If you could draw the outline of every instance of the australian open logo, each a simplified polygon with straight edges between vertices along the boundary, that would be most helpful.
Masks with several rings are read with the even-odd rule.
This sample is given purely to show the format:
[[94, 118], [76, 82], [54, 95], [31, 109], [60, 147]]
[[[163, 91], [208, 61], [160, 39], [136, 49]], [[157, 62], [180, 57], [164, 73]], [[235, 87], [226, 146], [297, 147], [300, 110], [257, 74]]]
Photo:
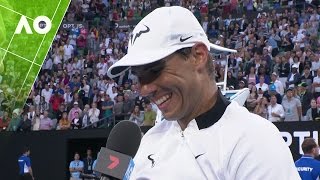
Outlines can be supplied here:
[[[36, 33], [40, 34], [44, 34], [48, 33], [51, 29], [52, 25], [51, 20], [46, 16], [37, 16], [33, 21], [33, 28]], [[21, 34], [23, 28], [24, 30], [25, 28], [26, 34], [33, 34], [33, 32], [30, 26], [26, 16], [21, 16], [20, 20], [15, 31], [15, 34]]]

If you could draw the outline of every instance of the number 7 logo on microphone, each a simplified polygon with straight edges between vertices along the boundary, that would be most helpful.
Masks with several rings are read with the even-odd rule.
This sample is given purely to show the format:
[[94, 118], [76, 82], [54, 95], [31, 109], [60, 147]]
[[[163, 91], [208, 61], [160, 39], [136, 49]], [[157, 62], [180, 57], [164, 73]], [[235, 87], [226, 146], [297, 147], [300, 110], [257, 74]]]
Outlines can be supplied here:
[[120, 162], [118, 157], [111, 155], [110, 154], [109, 158], [111, 161], [111, 162], [108, 166], [107, 168], [112, 170], [113, 169], [118, 166], [119, 162]]

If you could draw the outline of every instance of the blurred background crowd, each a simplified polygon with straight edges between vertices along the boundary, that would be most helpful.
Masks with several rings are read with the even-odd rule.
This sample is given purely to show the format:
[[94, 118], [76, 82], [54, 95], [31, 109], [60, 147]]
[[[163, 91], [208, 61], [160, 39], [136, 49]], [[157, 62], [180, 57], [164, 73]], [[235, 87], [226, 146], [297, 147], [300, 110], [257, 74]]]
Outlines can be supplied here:
[[304, 121], [320, 121], [320, 32], [319, 28], [320, 16], [320, 5], [318, 1], [306, 0], [166, 0], [162, 1], [148, 0], [72, 0], [61, 26], [54, 40], [36, 81], [23, 109], [13, 109], [7, 104], [5, 94], [0, 90], [0, 129], [7, 131], [58, 130], [109, 127], [122, 120], [131, 120], [142, 126], [154, 126], [157, 113], [157, 108], [147, 99], [140, 96], [137, 90], [138, 79], [129, 70], [116, 79], [110, 79], [106, 74], [108, 68], [127, 53], [128, 39], [135, 25], [147, 14], [157, 7], [178, 5], [188, 8], [194, 13], [206, 32], [211, 42], [228, 48], [237, 49], [238, 53], [230, 54], [218, 54], [213, 51], [216, 74], [216, 81], [220, 82], [227, 78], [227, 90], [249, 88], [250, 94], [245, 104], [249, 111], [253, 112], [273, 122]]

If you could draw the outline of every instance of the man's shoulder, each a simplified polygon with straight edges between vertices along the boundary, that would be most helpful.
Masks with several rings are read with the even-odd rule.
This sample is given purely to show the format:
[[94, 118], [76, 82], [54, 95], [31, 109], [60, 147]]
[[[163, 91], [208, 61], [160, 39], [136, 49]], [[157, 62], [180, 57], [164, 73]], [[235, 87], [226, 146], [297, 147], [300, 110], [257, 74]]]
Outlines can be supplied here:
[[241, 106], [235, 102], [232, 102], [228, 107], [225, 112], [221, 119], [218, 121], [217, 126], [219, 126], [223, 132], [227, 133], [233, 132], [233, 134], [238, 134], [235, 136], [231, 138], [239, 138], [251, 136], [252, 138], [247, 138], [249, 139], [253, 139], [254, 140], [265, 137], [267, 138], [272, 136], [275, 134], [279, 134], [279, 131], [274, 124], [273, 124], [269, 121], [255, 114], [249, 112], [246, 108]]
[[307, 165], [311, 165], [318, 168], [319, 170], [320, 168], [320, 161], [313, 158], [307, 158], [301, 157], [301, 158], [296, 161], [295, 160], [295, 165], [298, 167]]
[[[278, 129], [269, 121], [257, 115], [251, 113], [244, 108], [232, 102], [227, 109], [224, 116], [221, 118], [221, 122], [218, 122], [219, 129], [214, 134], [219, 134], [220, 138], [223, 138], [223, 143], [220, 145], [224, 147], [223, 157], [226, 157], [223, 162], [227, 164], [233, 164], [233, 166], [238, 167], [240, 170], [235, 172], [238, 177], [245, 177], [245, 179], [260, 179], [265, 176], [265, 179], [290, 179], [287, 177], [291, 176], [291, 179], [297, 179], [297, 175], [289, 148], [285, 143]], [[254, 178], [249, 175], [251, 178], [246, 177], [247, 166], [255, 169], [255, 175], [261, 178]], [[273, 173], [266, 174], [267, 169], [274, 169], [273, 172], [279, 172], [279, 177], [276, 178], [277, 175]], [[260, 159], [257, 161], [257, 156]], [[284, 169], [280, 170], [282, 168], [286, 168]]]
[[26, 158], [26, 156], [22, 155], [17, 159], [20, 160], [25, 160]]
[[312, 163], [320, 170], [320, 161], [316, 159], [312, 159]]
[[[255, 121], [259, 120], [258, 123], [264, 122], [263, 121], [265, 119], [259, 116], [248, 111], [245, 107], [241, 106], [236, 102], [231, 102], [229, 106], [227, 108], [224, 114], [221, 119], [223, 120], [228, 119], [229, 121], [233, 121], [236, 123], [242, 124], [247, 122], [249, 123], [253, 123], [250, 121]], [[260, 121], [261, 119], [262, 121]]]
[[[282, 104], [276, 103], [275, 108], [283, 108]], [[269, 106], [271, 106], [270, 104]]]

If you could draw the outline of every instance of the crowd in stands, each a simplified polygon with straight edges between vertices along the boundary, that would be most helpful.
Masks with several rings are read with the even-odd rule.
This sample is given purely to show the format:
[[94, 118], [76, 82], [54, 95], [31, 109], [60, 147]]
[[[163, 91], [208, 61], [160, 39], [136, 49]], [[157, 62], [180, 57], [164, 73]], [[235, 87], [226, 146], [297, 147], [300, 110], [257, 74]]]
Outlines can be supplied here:
[[[110, 79], [106, 74], [108, 68], [127, 53], [128, 39], [133, 27], [118, 28], [116, 24], [120, 22], [129, 22], [135, 20], [139, 20], [155, 8], [161, 6], [158, 1], [147, 0], [129, 1], [83, 0], [72, 0], [63, 22], [86, 24], [82, 27], [61, 28], [58, 32], [24, 108], [11, 111], [1, 110], [0, 128], [11, 131], [50, 130], [55, 129], [59, 130], [72, 129], [93, 128], [112, 125], [120, 120], [131, 120], [142, 126], [154, 126], [156, 115], [156, 108], [147, 98], [139, 96], [137, 89], [138, 79], [129, 70], [116, 79]], [[236, 89], [249, 88], [251, 93], [245, 105], [249, 110], [273, 122], [280, 121], [315, 121], [320, 119], [320, 42], [319, 33], [320, 7], [312, 5], [300, 8], [293, 5], [290, 0], [282, 0], [276, 1], [271, 5], [278, 9], [263, 11], [264, 1], [245, 0], [241, 1], [215, 0], [209, 5], [207, 1], [195, 0], [164, 0], [163, 6], [179, 5], [188, 8], [194, 13], [206, 32], [211, 42], [228, 48], [237, 49], [239, 53], [229, 54], [214, 54], [216, 73], [216, 81], [220, 82], [227, 78], [227, 85], [228, 89]], [[232, 14], [234, 10], [242, 12], [247, 11], [242, 17], [235, 18]], [[226, 78], [225, 76], [225, 66], [229, 66]], [[278, 8], [288, 4], [290, 8]], [[250, 13], [257, 14], [253, 17], [248, 17]], [[226, 12], [231, 15], [225, 17]]]

